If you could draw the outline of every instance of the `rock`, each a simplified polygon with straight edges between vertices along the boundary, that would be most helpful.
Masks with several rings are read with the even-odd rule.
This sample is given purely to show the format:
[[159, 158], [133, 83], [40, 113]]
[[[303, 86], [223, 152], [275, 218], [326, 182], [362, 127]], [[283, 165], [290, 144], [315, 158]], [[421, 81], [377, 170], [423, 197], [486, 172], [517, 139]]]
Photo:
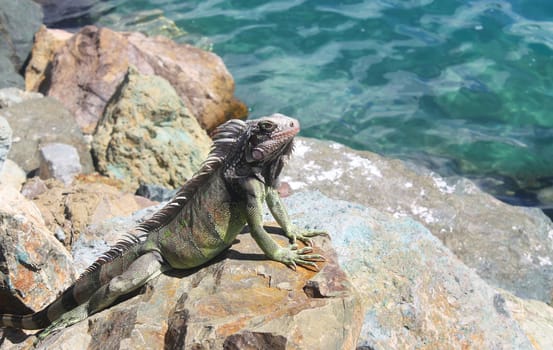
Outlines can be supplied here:
[[152, 184], [141, 184], [137, 190], [135, 194], [149, 199], [155, 201], [162, 202], [170, 200], [177, 193], [177, 189], [170, 190], [164, 187], [158, 185]]
[[39, 5], [30, 0], [20, 0], [16, 1], [8, 0], [0, 0], [0, 33], [0, 88], [7, 87], [24, 87], [24, 83], [23, 79], [18, 73], [23, 66], [31, 50], [34, 34], [42, 23], [42, 12]]
[[209, 152], [211, 140], [185, 106], [171, 85], [164, 79], [158, 76], [143, 76], [131, 67], [117, 93], [106, 107], [103, 118], [98, 126], [92, 145], [98, 170], [104, 174], [128, 183], [128, 187], [135, 191], [141, 183], [149, 183], [172, 188], [180, 187], [198, 169]]
[[29, 92], [12, 87], [0, 89], [0, 109], [3, 108], [10, 107], [14, 105], [22, 102], [26, 100], [38, 98], [43, 98], [44, 96], [42, 94], [34, 92]]
[[75, 243], [88, 226], [97, 224], [115, 216], [127, 216], [140, 209], [152, 205], [152, 202], [144, 198], [123, 192], [117, 187], [96, 176], [78, 176], [71, 186], [67, 187], [58, 181], [50, 180], [46, 181], [47, 190], [35, 196], [34, 202], [42, 213], [46, 225], [50, 231], [55, 232], [62, 229], [66, 238], [64, 244], [69, 246]]
[[4, 164], [7, 158], [7, 156], [12, 144], [12, 130], [7, 120], [0, 115], [0, 173], [2, 172]]
[[38, 177], [34, 177], [27, 180], [23, 185], [21, 190], [21, 194], [25, 196], [26, 198], [31, 200], [35, 199], [40, 195], [48, 190], [46, 182]]
[[31, 58], [25, 70], [25, 89], [28, 91], [39, 91], [42, 83], [44, 82], [49, 66], [54, 58], [55, 52], [60, 49], [73, 34], [64, 30], [54, 29], [49, 29], [42, 25], [35, 35], [34, 45], [32, 49]]
[[59, 102], [52, 98], [42, 98], [26, 100], [7, 108], [0, 109], [0, 116], [6, 118], [12, 127], [14, 140], [9, 157], [13, 160], [27, 172], [35, 171], [40, 165], [38, 148], [43, 144], [57, 142], [69, 144], [77, 148], [84, 173], [93, 172], [92, 160], [88, 146], [73, 117]]
[[[284, 200], [292, 219], [300, 226], [328, 230], [332, 243], [325, 237], [314, 238], [315, 251], [328, 257], [319, 273], [301, 268], [295, 272], [278, 263], [266, 259], [249, 234], [239, 235], [235, 244], [214, 261], [201, 268], [190, 271], [173, 271], [155, 278], [128, 299], [48, 338], [38, 345], [38, 349], [61, 348], [68, 346], [128, 349], [158, 347], [161, 343], [166, 348], [237, 349], [291, 348], [296, 349], [384, 349], [444, 348], [459, 349], [548, 349], [551, 344], [550, 331], [553, 326], [553, 309], [541, 302], [522, 300], [507, 292], [492, 288], [451, 253], [441, 242], [419, 223], [408, 217], [398, 217], [353, 203], [330, 199], [316, 192], [293, 194]], [[124, 233], [137, 223], [135, 217], [110, 220], [112, 229]], [[14, 348], [19, 349], [30, 343], [32, 338], [27, 338]], [[283, 236], [275, 236], [281, 246], [288, 243]]]
[[[39, 344], [38, 349], [58, 348], [65, 344], [78, 344], [82, 348], [95, 348], [142, 349], [163, 347], [173, 349], [244, 349], [246, 345], [258, 349], [274, 346], [278, 349], [354, 349], [362, 318], [360, 304], [345, 275], [337, 265], [336, 258], [328, 241], [323, 238], [315, 239], [317, 245], [328, 258], [320, 273], [301, 268], [296, 272], [279, 263], [266, 260], [249, 234], [239, 235], [239, 241], [220, 258], [204, 267], [193, 271], [173, 272], [159, 276], [140, 290], [139, 294], [52, 336]], [[307, 285], [314, 289], [315, 297], [304, 291]], [[278, 236], [279, 244], [287, 244], [283, 236]]]
[[539, 190], [537, 193], [537, 197], [540, 202], [545, 203], [553, 203], [553, 186], [551, 186]]
[[[5, 55], [0, 55], [0, 88], [9, 87], [17, 87], [24, 88], [24, 81], [23, 77], [14, 70], [13, 65], [9, 58], [4, 56]], [[8, 51], [4, 43], [0, 42], [0, 54]]]
[[22, 186], [26, 180], [26, 174], [16, 163], [9, 159], [6, 159], [4, 166], [2, 170], [0, 170], [0, 185], [4, 185], [12, 187], [18, 191], [21, 190]]
[[7, 281], [0, 290], [0, 311], [15, 313], [27, 313], [32, 310], [38, 310], [55, 299], [57, 293], [65, 289], [76, 278], [72, 263], [72, 259], [67, 251], [53, 236], [46, 226], [38, 208], [12, 187], [0, 185], [0, 250], [0, 272]]
[[77, 150], [73, 147], [69, 145], [61, 143], [50, 143], [39, 147], [40, 159], [39, 176], [43, 179], [53, 178], [59, 180], [67, 186], [73, 182], [74, 177], [82, 172], [82, 168]]
[[[43, 80], [39, 88], [40, 92], [58, 99], [74, 114], [79, 125], [84, 133], [93, 133], [106, 105], [126, 75], [129, 65], [135, 66], [141, 74], [161, 76], [171, 83], [190, 111], [206, 129], [211, 129], [232, 117], [244, 117], [248, 114], [245, 105], [234, 98], [234, 82], [219, 56], [185, 44], [179, 45], [168, 39], [161, 36], [150, 38], [138, 33], [118, 33], [105, 28], [86, 26], [82, 30], [66, 41], [64, 45], [56, 51], [44, 78], [34, 78], [34, 80]], [[29, 65], [34, 66], [34, 56]]]
[[[532, 335], [517, 317], [513, 316], [514, 310], [504, 299], [502, 292], [491, 287], [474, 272], [460, 261], [434, 236], [421, 224], [408, 217], [398, 217], [353, 203], [328, 198], [318, 192], [301, 192], [283, 200], [293, 221], [300, 226], [325, 230], [329, 233], [337, 253], [340, 266], [346, 271], [364, 303], [365, 311], [364, 321], [357, 349], [534, 349], [529, 339]], [[535, 319], [534, 331], [553, 328], [552, 319], [543, 317]], [[546, 310], [543, 315], [552, 315], [552, 308], [540, 303]], [[525, 322], [531, 322], [529, 317], [525, 317]], [[521, 301], [513, 295], [512, 300]]]
[[540, 210], [510, 206], [481, 191], [469, 181], [461, 179], [450, 183], [437, 175], [421, 168], [415, 168], [398, 160], [390, 160], [369, 152], [357, 152], [339, 144], [299, 138], [295, 151], [284, 174], [283, 181], [288, 182], [294, 190], [318, 189], [327, 196], [357, 202], [392, 214], [397, 217], [412, 216], [421, 222], [468, 266], [474, 268], [480, 276], [491, 284], [512, 292], [519, 297], [535, 299], [551, 304], [553, 297], [553, 224]]
[[126, 217], [118, 216], [109, 218], [105, 220], [91, 222], [81, 233], [76, 241], [72, 244], [71, 249], [75, 264], [76, 271], [82, 273], [105, 252], [111, 247], [117, 244], [125, 234], [132, 233], [137, 223], [150, 216], [163, 207], [163, 203], [151, 206], [148, 206], [133, 212], [132, 215]]
[[500, 296], [494, 297], [494, 303], [505, 311], [511, 317], [517, 320], [521, 328], [533, 345], [535, 349], [553, 349], [553, 308], [540, 301], [534, 300], [528, 300], [520, 299], [505, 291], [502, 291]]

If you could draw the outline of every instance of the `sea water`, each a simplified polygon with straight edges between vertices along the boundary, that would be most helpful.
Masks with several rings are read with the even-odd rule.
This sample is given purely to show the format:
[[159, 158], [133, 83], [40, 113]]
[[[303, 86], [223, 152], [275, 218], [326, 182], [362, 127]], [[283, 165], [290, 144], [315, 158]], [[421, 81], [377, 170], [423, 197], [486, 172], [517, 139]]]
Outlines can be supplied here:
[[194, 40], [222, 57], [235, 79], [237, 96], [249, 106], [251, 118], [279, 112], [298, 118], [302, 125], [302, 135], [341, 142], [352, 147], [412, 161], [427, 166], [445, 176], [459, 175], [471, 178], [486, 190], [504, 200], [516, 204], [553, 208], [553, 0], [473, 0], [367, 0], [363, 1], [289, 0], [266, 1], [258, 0], [225, 1], [221, 0], [110, 0], [96, 2], [74, 19], [65, 18], [65, 24], [97, 23], [117, 27], [164, 29], [178, 41]]

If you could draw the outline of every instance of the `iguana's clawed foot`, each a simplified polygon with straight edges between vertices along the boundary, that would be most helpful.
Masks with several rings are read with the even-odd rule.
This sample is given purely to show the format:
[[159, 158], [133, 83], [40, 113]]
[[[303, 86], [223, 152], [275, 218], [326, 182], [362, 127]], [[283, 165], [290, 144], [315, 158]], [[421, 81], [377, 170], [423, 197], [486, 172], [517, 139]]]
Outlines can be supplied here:
[[287, 248], [282, 248], [276, 253], [275, 260], [279, 261], [296, 271], [297, 265], [310, 267], [318, 271], [320, 271], [315, 261], [325, 261], [325, 259], [322, 255], [318, 254], [308, 254], [313, 251], [313, 247], [306, 247], [299, 249], [296, 244], [292, 244]]
[[313, 245], [312, 238], [316, 236], [324, 235], [329, 236], [327, 232], [322, 230], [302, 230], [295, 226], [288, 232], [286, 232], [286, 236], [289, 237], [292, 244], [296, 244], [296, 240], [299, 240], [305, 244], [312, 247]]

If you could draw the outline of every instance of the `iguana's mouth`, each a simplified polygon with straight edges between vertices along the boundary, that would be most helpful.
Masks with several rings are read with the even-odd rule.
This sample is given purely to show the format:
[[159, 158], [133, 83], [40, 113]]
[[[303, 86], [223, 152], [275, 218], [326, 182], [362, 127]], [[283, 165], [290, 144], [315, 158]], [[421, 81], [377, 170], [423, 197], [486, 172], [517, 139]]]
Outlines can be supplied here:
[[[293, 141], [295, 136], [299, 133], [300, 129], [300, 125], [298, 121], [294, 119], [291, 119], [287, 128], [283, 130], [273, 133], [272, 137], [275, 141], [275, 144], [279, 144], [283, 145], [279, 148], [282, 150], [282, 154], [286, 155], [290, 155], [293, 149]], [[288, 142], [284, 141], [288, 139], [290, 140]]]
[[[252, 155], [255, 160], [260, 161], [265, 159], [265, 161], [274, 159], [281, 155], [289, 156], [293, 149], [293, 143], [294, 137], [297, 133], [297, 131], [293, 132], [287, 131], [281, 133], [274, 136], [270, 142], [265, 142], [252, 149]], [[299, 127], [297, 130], [299, 131]]]
[[291, 154], [293, 147], [292, 143], [294, 138], [300, 131], [300, 125], [297, 120], [277, 113], [271, 116], [260, 119], [255, 127], [255, 130], [248, 141], [249, 149], [246, 154], [246, 160], [249, 162], [271, 162], [283, 156], [287, 156]]

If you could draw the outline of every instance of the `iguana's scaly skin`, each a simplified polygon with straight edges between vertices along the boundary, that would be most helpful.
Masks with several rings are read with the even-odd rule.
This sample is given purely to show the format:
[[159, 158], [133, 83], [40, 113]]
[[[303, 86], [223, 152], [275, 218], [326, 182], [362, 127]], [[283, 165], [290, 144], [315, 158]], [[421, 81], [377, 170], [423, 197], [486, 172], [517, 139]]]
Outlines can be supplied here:
[[[137, 227], [134, 235], [129, 235], [98, 260], [69, 288], [58, 299], [41, 311], [28, 315], [0, 315], [0, 327], [11, 327], [29, 329], [40, 329], [49, 327], [39, 335], [44, 337], [52, 332], [80, 321], [92, 314], [110, 306], [119, 296], [129, 293], [167, 269], [187, 269], [199, 266], [209, 261], [229, 247], [247, 223], [250, 228], [251, 235], [269, 259], [281, 262], [295, 269], [297, 264], [317, 268], [315, 261], [325, 260], [321, 255], [312, 254], [310, 237], [325, 233], [321, 231], [303, 231], [292, 224], [276, 190], [279, 175], [285, 161], [291, 153], [293, 139], [299, 130], [298, 120], [278, 114], [251, 121], [232, 120], [217, 128], [213, 136], [214, 144], [209, 156], [200, 169], [178, 192], [173, 199], [158, 212]], [[264, 201], [292, 244], [288, 247], [280, 247], [263, 228], [262, 217]], [[310, 246], [299, 249], [295, 243], [297, 238]]]

